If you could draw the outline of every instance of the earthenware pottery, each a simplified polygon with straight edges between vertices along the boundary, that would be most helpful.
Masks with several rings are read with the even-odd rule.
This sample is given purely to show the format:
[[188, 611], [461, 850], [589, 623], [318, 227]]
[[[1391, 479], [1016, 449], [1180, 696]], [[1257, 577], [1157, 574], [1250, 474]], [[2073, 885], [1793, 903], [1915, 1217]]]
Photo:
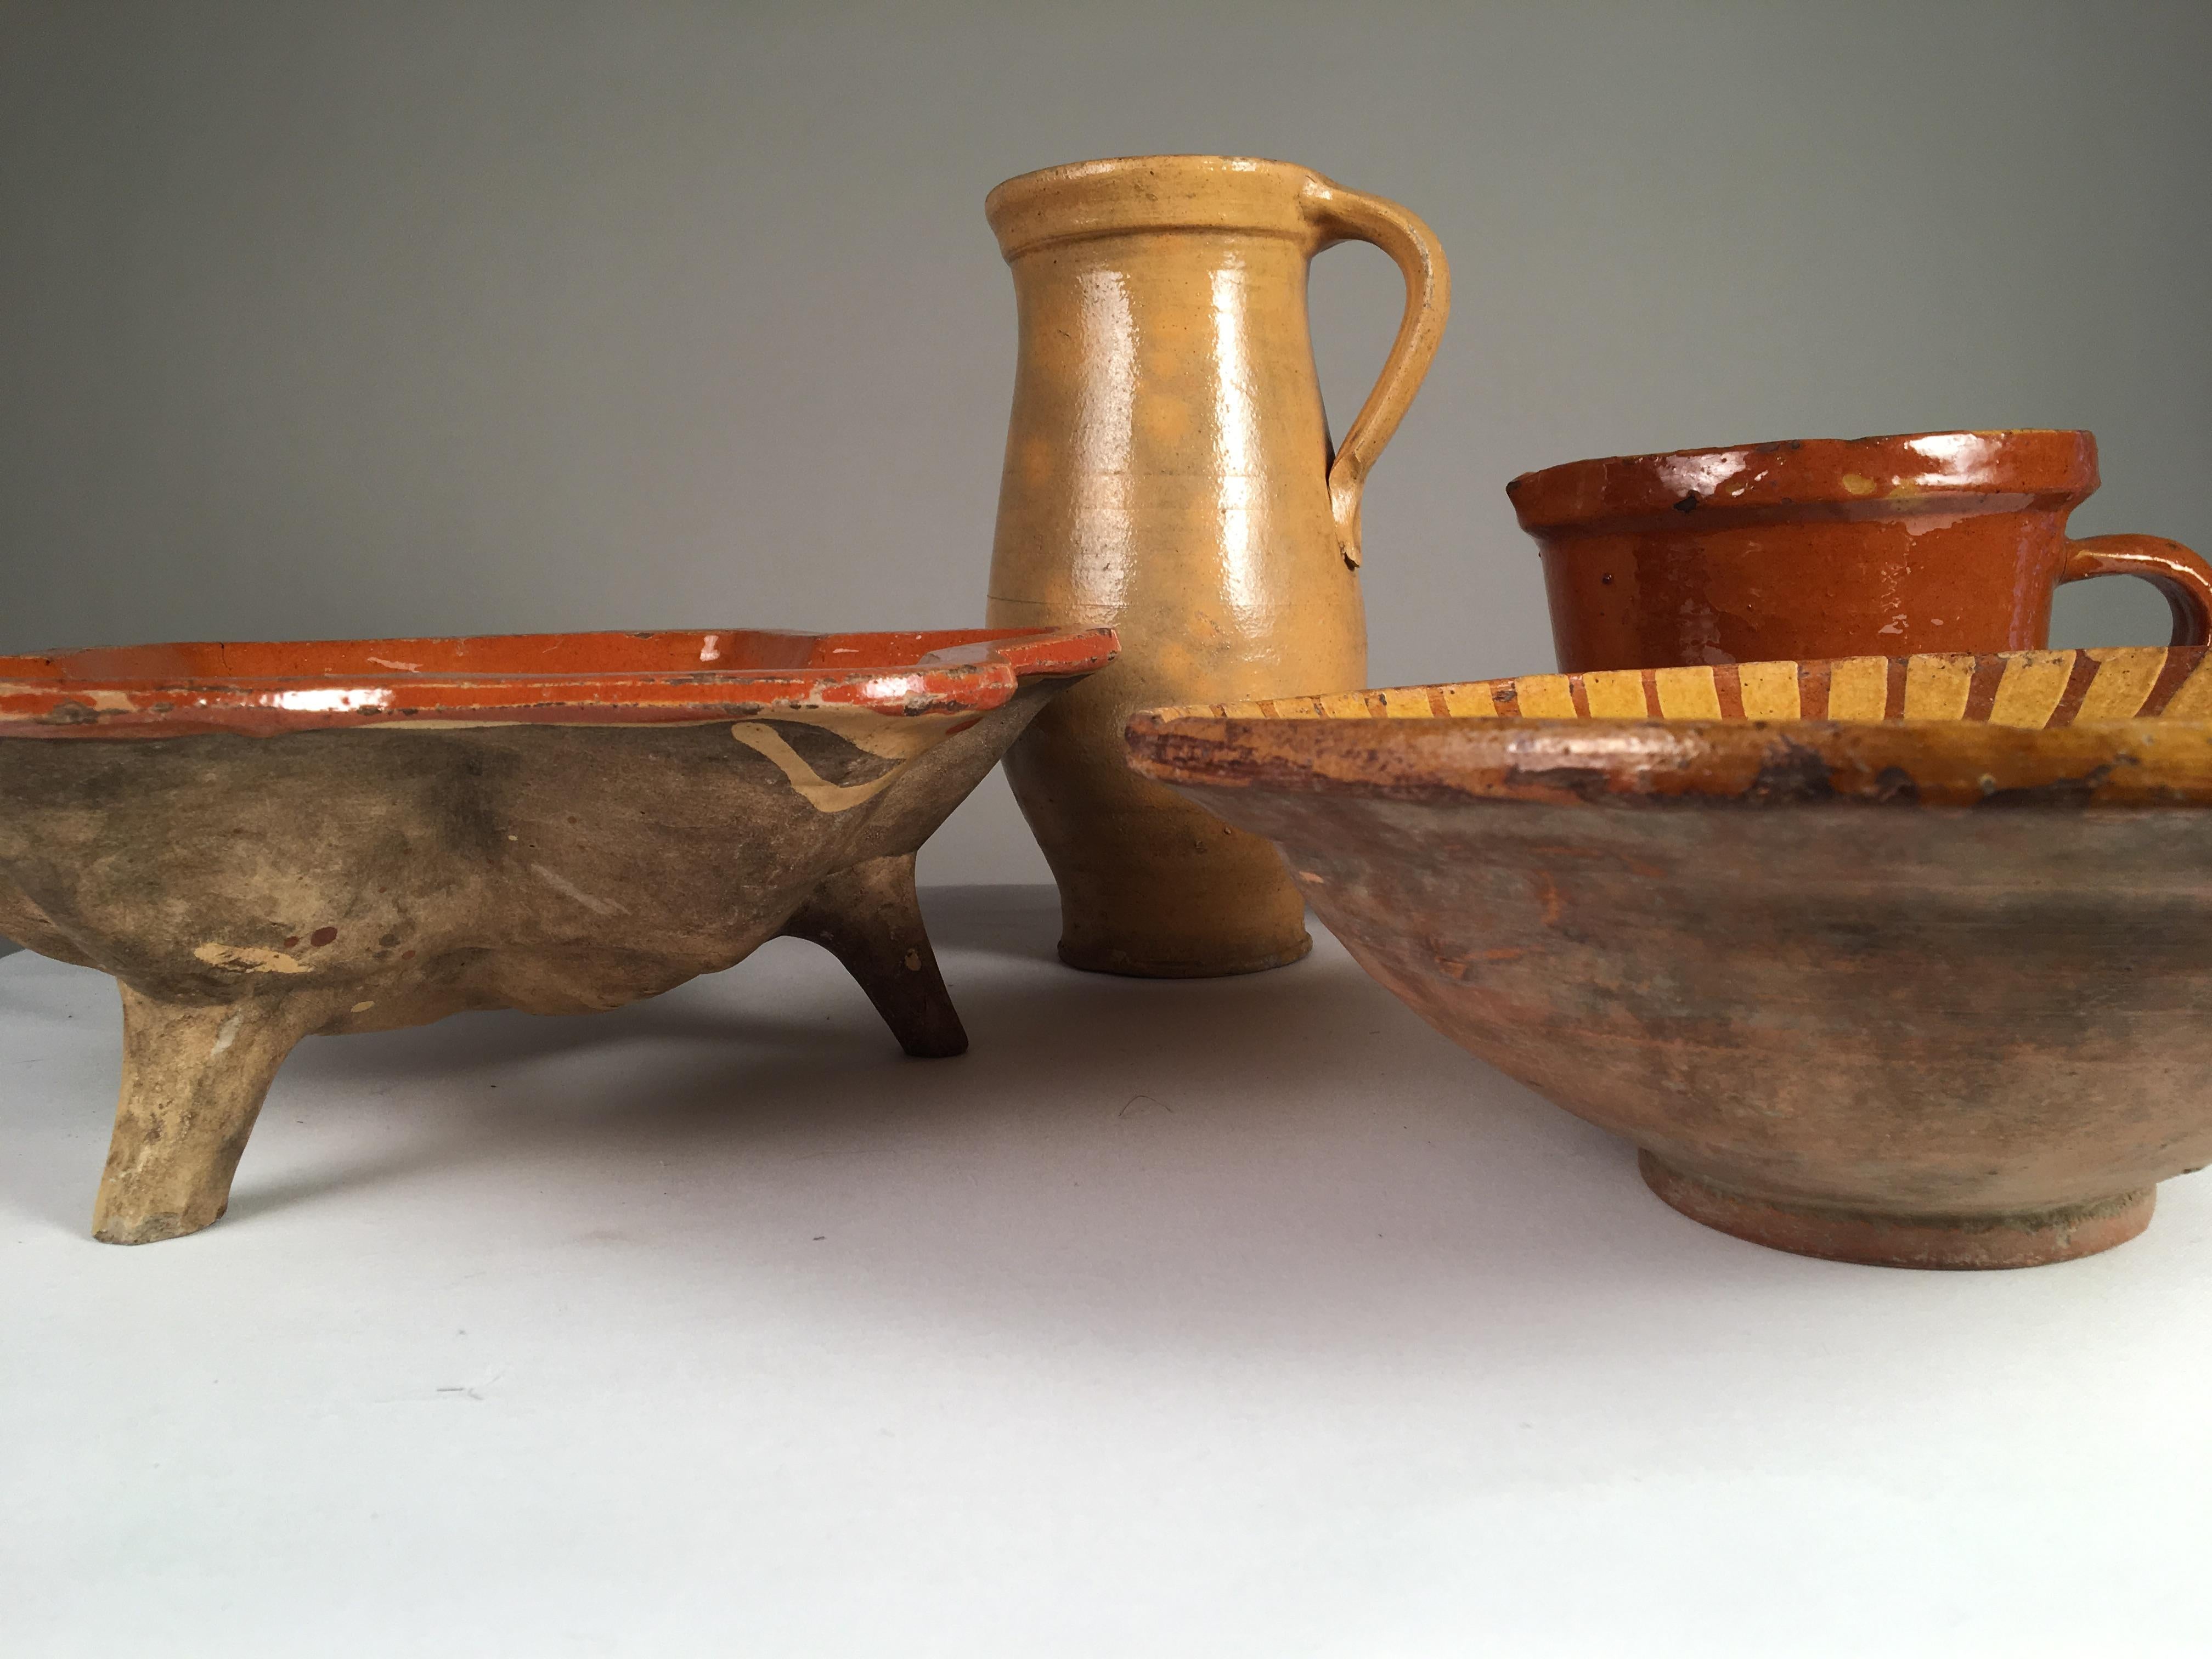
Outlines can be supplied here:
[[2056, 586], [2098, 575], [2129, 574], [2154, 582], [2171, 605], [2174, 645], [2204, 644], [2212, 635], [2212, 568], [2179, 544], [2141, 534], [2068, 539], [2066, 519], [2099, 485], [2096, 445], [2088, 432], [2024, 430], [1809, 441], [1582, 461], [1522, 476], [1507, 486], [1521, 523], [1540, 546], [1559, 666], [1566, 672], [1935, 652], [1992, 652], [2045, 647]]
[[841, 957], [910, 1054], [949, 1055], [966, 1047], [915, 904], [914, 854], [1052, 696], [1111, 659], [1111, 634], [1000, 631], [827, 635], [726, 631], [280, 644], [177, 645], [0, 659], [0, 932], [44, 955], [106, 971], [120, 982], [125, 1014], [123, 1090], [93, 1230], [110, 1243], [148, 1243], [194, 1231], [219, 1218], [254, 1119], [279, 1064], [303, 1036], [395, 1029], [480, 1007], [562, 1014], [610, 1009], [732, 964], [779, 933], [815, 939]]
[[2147, 1224], [2157, 1182], [2212, 1160], [2212, 668], [2203, 649], [2150, 648], [1695, 667], [1493, 682], [1158, 713], [1130, 727], [1138, 766], [1281, 848], [1320, 916], [1368, 970], [1443, 1033], [1567, 1109], [1636, 1143], [1646, 1181], [1668, 1203], [1709, 1226], [1782, 1249], [1891, 1267], [1998, 1267], [2057, 1261], [2117, 1245]]
[[[986, 211], [1014, 276], [1019, 324], [1018, 362], [987, 613], [994, 625], [1112, 625], [1122, 641], [1120, 660], [1043, 714], [1008, 757], [1007, 775], [1060, 887], [1063, 960], [1083, 969], [1158, 977], [1208, 975], [1270, 969], [1306, 953], [1303, 905], [1272, 849], [1127, 770], [1120, 748], [1122, 725], [1146, 705], [1362, 684], [1365, 680], [1359, 533], [1362, 484], [1413, 398], [1443, 332], [1449, 299], [1446, 259], [1427, 228], [1406, 210], [1284, 162], [1210, 156], [1163, 156], [1089, 162], [1022, 176], [993, 191]], [[1403, 268], [1408, 305], [1382, 376], [1333, 454], [1307, 326], [1307, 265], [1318, 251], [1349, 238], [1375, 242]]]

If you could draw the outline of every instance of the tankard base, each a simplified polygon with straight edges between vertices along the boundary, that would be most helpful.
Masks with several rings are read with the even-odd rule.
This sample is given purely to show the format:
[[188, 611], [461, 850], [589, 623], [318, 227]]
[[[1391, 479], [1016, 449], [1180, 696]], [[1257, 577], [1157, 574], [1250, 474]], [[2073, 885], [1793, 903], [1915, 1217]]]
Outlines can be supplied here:
[[1194, 953], [1170, 956], [1150, 951], [1143, 945], [1127, 945], [1108, 939], [1076, 942], [1063, 937], [1057, 948], [1060, 960], [1068, 966], [1085, 971], [1135, 977], [1179, 979], [1229, 976], [1260, 972], [1290, 964], [1307, 956], [1313, 947], [1310, 935], [1301, 930], [1294, 939], [1256, 952], [1248, 950], [1219, 954]]

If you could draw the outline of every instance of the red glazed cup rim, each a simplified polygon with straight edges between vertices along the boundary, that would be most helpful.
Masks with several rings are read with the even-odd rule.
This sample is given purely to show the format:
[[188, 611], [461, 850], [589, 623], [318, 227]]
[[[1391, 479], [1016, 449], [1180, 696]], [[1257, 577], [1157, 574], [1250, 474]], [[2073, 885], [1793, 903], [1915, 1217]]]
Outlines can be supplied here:
[[2016, 498], [2021, 507], [2041, 498], [2056, 503], [2085, 497], [2099, 485], [2096, 444], [2090, 432], [2062, 428], [1914, 433], [1853, 439], [1809, 439], [1579, 460], [1521, 475], [1505, 486], [1522, 529], [1532, 532], [1578, 528], [1659, 515], [1835, 505], [1880, 511], [1882, 504], [1942, 497]]

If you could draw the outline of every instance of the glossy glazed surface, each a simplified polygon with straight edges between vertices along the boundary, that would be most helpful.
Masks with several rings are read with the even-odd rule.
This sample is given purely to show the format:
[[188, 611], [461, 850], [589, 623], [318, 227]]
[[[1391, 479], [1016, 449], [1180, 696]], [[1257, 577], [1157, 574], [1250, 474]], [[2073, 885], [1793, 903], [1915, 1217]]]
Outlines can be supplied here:
[[[1431, 234], [1407, 210], [1285, 162], [1172, 155], [1084, 163], [1016, 178], [993, 191], [986, 210], [1014, 274], [1020, 349], [987, 611], [994, 624], [1111, 625], [1121, 638], [1121, 659], [1044, 714], [1007, 760], [1010, 780], [1060, 884], [1065, 960], [1087, 969], [1169, 976], [1273, 967], [1305, 951], [1302, 903], [1269, 850], [1127, 770], [1121, 728], [1135, 708], [1170, 702], [1359, 684], [1364, 678], [1364, 628], [1358, 583], [1360, 496], [1365, 476], [1410, 402], [1441, 336], [1448, 305], [1448, 269]], [[1382, 376], [1333, 457], [1309, 335], [1305, 269], [1322, 248], [1352, 237], [1376, 242], [1405, 269], [1409, 302]]]
[[1780, 1248], [1890, 1266], [2027, 1266], [2109, 1248], [2148, 1222], [2155, 1183], [2212, 1160], [2212, 1106], [2199, 1086], [2212, 1046], [2212, 671], [2202, 649], [2152, 649], [1735, 665], [1425, 687], [1146, 715], [1129, 730], [1137, 766], [1280, 847], [1319, 915], [1370, 972], [1445, 1034], [1568, 1109], [1637, 1143], [1655, 1191], [1705, 1224]]
[[162, 646], [5, 661], [0, 722], [0, 932], [42, 954], [108, 972], [120, 983], [125, 1013], [124, 1085], [94, 1229], [112, 1243], [147, 1243], [198, 1230], [218, 1218], [262, 1098], [285, 1056], [303, 1036], [394, 1029], [479, 1007], [566, 1014], [611, 1008], [733, 963], [779, 933], [813, 939], [845, 963], [910, 1054], [955, 1054], [966, 1046], [915, 904], [913, 855], [1052, 695], [1112, 657], [1111, 635], [961, 632], [823, 636], [728, 632], [294, 644]]
[[1989, 652], [2041, 647], [2047, 643], [2051, 595], [2063, 582], [2123, 574], [2154, 581], [2170, 602], [2175, 644], [2204, 644], [2212, 630], [2212, 568], [2179, 544], [2147, 535], [2068, 539], [2066, 518], [2098, 485], [2095, 441], [2085, 431], [1942, 432], [1849, 441], [1813, 440], [1577, 462], [1520, 477], [1507, 486], [1519, 519], [1540, 550], [1559, 665], [1565, 672], [1839, 657], [1864, 653]]
[[1055, 630], [984, 629], [827, 635], [739, 629], [297, 642], [188, 642], [0, 658], [0, 738], [176, 735], [216, 730], [264, 734], [403, 721], [472, 720], [568, 724], [629, 724], [733, 718], [775, 703], [897, 715], [981, 710], [1005, 702], [1024, 675], [1087, 672], [1111, 656], [1093, 635]]

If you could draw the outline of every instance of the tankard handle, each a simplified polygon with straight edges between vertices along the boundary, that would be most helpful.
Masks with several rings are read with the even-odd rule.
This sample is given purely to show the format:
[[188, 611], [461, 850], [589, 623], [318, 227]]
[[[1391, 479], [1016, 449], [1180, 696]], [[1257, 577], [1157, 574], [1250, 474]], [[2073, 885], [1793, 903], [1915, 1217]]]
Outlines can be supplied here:
[[1328, 481], [1339, 548], [1348, 566], [1356, 568], [1361, 564], [1360, 512], [1364, 480], [1411, 404], [1439, 344], [1449, 309], [1449, 273], [1444, 251], [1422, 219], [1398, 204], [1316, 179], [1304, 197], [1309, 217], [1329, 235], [1324, 246], [1346, 239], [1368, 241], [1384, 251], [1400, 266], [1406, 281], [1408, 298], [1397, 336], [1378, 380], [1347, 431], [1330, 463]]
[[2131, 575], [2152, 582], [2167, 600], [2172, 615], [2172, 646], [2202, 646], [2212, 640], [2212, 570], [2203, 558], [2179, 543], [2148, 535], [2118, 534], [2069, 542], [2067, 560], [2059, 579], [2062, 584], [2112, 574]]

